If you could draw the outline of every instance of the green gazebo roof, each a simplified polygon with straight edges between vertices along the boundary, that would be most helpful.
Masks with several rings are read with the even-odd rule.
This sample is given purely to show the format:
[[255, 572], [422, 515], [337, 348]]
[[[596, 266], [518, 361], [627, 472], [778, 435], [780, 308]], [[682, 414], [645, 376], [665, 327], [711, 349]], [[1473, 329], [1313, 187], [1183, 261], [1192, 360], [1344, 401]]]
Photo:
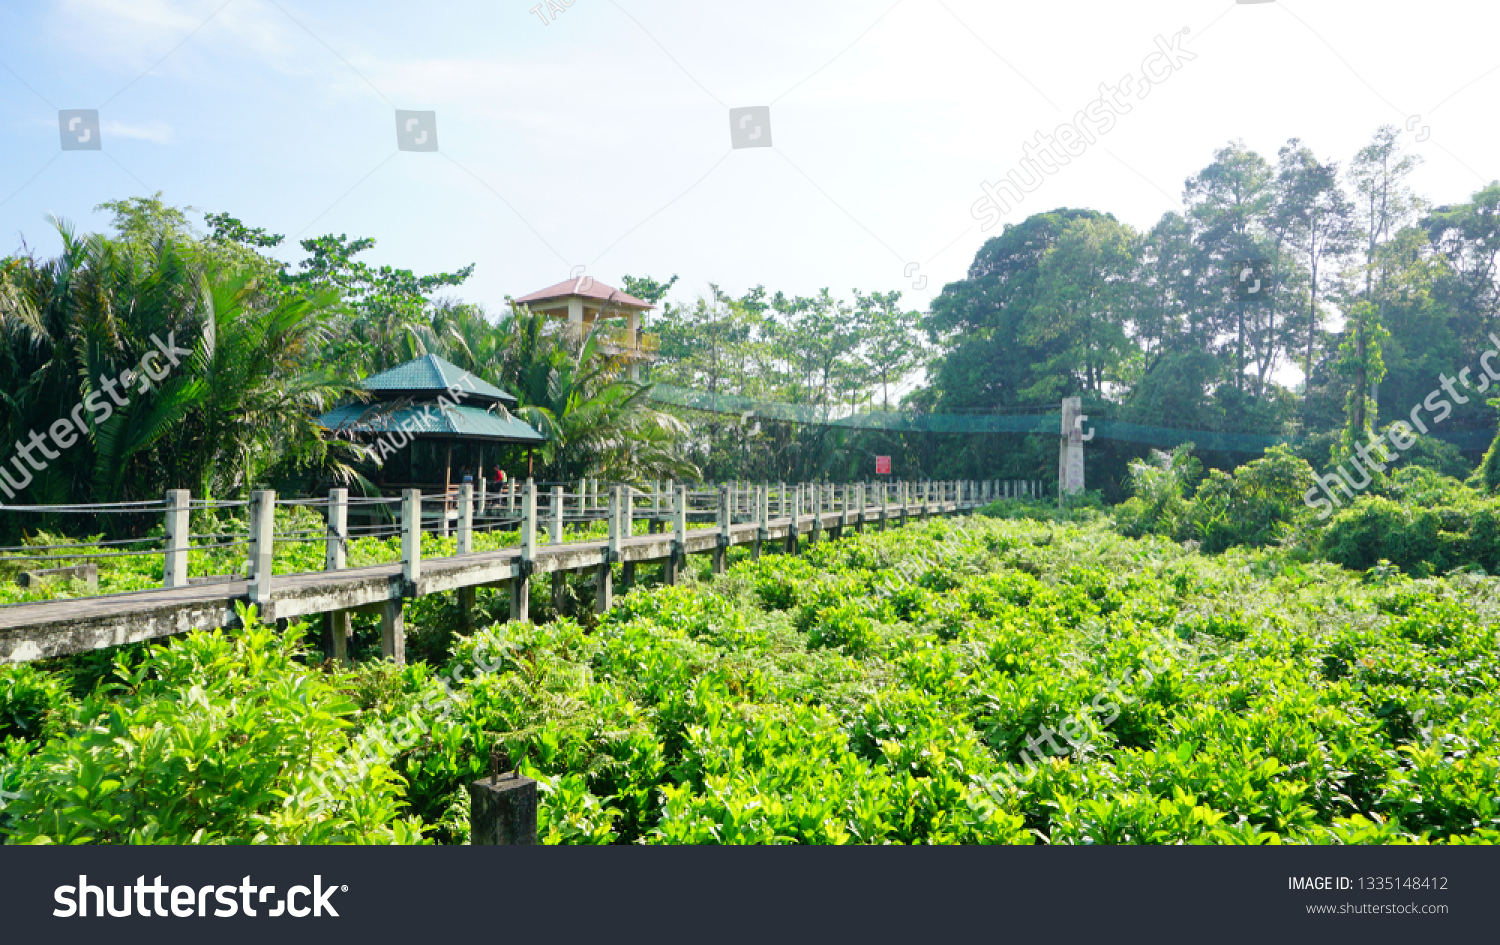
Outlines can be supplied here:
[[[366, 378], [362, 386], [377, 397], [372, 403], [349, 403], [321, 415], [318, 422], [335, 432], [373, 436], [406, 434], [416, 438], [466, 439], [498, 442], [541, 443], [546, 438], [527, 423], [509, 414], [505, 407], [518, 403], [515, 397], [438, 356], [430, 354]], [[449, 389], [462, 393], [457, 399], [447, 394]]]
[[434, 403], [414, 404], [391, 408], [381, 404], [356, 404], [340, 406], [319, 418], [321, 423], [337, 432], [350, 432], [369, 435], [406, 433], [418, 438], [424, 437], [534, 443], [545, 442], [545, 437], [525, 422], [512, 416], [501, 416], [499, 412], [466, 405], [446, 406]]
[[517, 403], [515, 397], [436, 355], [429, 354], [366, 378], [361, 386], [384, 399], [407, 397], [420, 400], [433, 398], [451, 387], [464, 392], [464, 400], [488, 404], [499, 402], [511, 405]]

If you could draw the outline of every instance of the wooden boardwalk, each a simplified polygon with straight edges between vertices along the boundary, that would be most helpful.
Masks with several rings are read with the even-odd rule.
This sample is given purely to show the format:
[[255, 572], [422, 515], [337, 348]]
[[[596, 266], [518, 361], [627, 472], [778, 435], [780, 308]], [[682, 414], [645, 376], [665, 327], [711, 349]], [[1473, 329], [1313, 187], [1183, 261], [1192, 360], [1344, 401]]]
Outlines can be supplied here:
[[[982, 504], [979, 498], [833, 511], [687, 530], [680, 550], [674, 533], [620, 537], [612, 556], [608, 540], [538, 544], [529, 563], [517, 547], [422, 560], [418, 578], [407, 580], [404, 562], [274, 576], [268, 598], [260, 604], [261, 620], [293, 620], [321, 614], [346, 614], [353, 611], [382, 613], [386, 617], [387, 654], [401, 661], [405, 650], [399, 609], [404, 599], [487, 586], [510, 586], [513, 615], [525, 620], [528, 605], [523, 575], [596, 570], [604, 582], [604, 607], [610, 594], [607, 564], [667, 563], [670, 581], [685, 555], [714, 553], [717, 567], [722, 567], [722, 554], [729, 546], [779, 542], [789, 547], [801, 536], [831, 535], [850, 527], [903, 522], [909, 518], [963, 512]], [[250, 582], [242, 580], [0, 607], [0, 662], [21, 662], [142, 641], [199, 629], [233, 628], [239, 624], [234, 605], [249, 600], [253, 592]]]

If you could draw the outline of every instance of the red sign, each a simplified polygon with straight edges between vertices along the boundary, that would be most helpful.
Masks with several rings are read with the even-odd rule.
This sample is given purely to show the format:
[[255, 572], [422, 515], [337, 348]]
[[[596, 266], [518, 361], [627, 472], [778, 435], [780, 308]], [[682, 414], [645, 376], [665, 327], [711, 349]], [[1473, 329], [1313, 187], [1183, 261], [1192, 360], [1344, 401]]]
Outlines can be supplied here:
[[876, 455], [876, 475], [890, 475], [892, 470], [891, 456], [882, 456]]

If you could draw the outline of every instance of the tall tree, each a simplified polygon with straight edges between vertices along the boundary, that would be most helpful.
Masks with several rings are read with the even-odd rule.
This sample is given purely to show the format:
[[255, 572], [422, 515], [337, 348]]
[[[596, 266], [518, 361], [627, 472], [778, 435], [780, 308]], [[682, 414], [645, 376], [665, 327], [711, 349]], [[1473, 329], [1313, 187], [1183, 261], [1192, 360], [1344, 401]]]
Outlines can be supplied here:
[[1217, 151], [1211, 164], [1186, 182], [1185, 193], [1189, 215], [1195, 223], [1196, 238], [1219, 273], [1222, 286], [1218, 294], [1233, 315], [1225, 322], [1235, 325], [1234, 384], [1238, 390], [1244, 387], [1246, 332], [1245, 306], [1234, 302], [1231, 287], [1234, 275], [1230, 270], [1242, 261], [1263, 258], [1268, 255], [1263, 245], [1263, 223], [1274, 200], [1272, 169], [1263, 157], [1236, 141]]
[[1308, 275], [1307, 332], [1303, 362], [1304, 398], [1310, 393], [1314, 351], [1321, 315], [1319, 304], [1320, 291], [1338, 272], [1336, 264], [1352, 247], [1352, 206], [1339, 181], [1337, 163], [1318, 160], [1312, 151], [1294, 137], [1280, 150], [1277, 170], [1278, 214], [1286, 223], [1291, 242], [1305, 260]]
[[862, 341], [862, 355], [868, 366], [870, 375], [881, 385], [882, 410], [891, 410], [890, 392], [892, 387], [925, 365], [930, 354], [919, 336], [921, 313], [914, 310], [902, 310], [899, 303], [902, 295], [900, 291], [864, 293], [854, 289], [855, 304]]
[[1128, 333], [1132, 308], [1131, 281], [1141, 240], [1133, 229], [1106, 217], [1071, 221], [1041, 262], [1035, 300], [1024, 321], [1024, 341], [1038, 351], [1041, 378], [1023, 393], [1028, 399], [1048, 401], [1080, 391], [1096, 399], [1105, 399], [1107, 382], [1119, 382], [1121, 366], [1137, 353]]
[[1354, 339], [1354, 366], [1353, 382], [1361, 393], [1350, 400], [1349, 429], [1366, 429], [1374, 421], [1366, 416], [1367, 405], [1378, 400], [1378, 380], [1370, 377], [1367, 367], [1373, 359], [1367, 350], [1371, 336], [1371, 318], [1379, 325], [1385, 303], [1377, 290], [1377, 248], [1408, 220], [1421, 211], [1423, 202], [1408, 187], [1406, 180], [1421, 162], [1420, 156], [1402, 152], [1399, 140], [1400, 130], [1388, 124], [1378, 129], [1368, 144], [1357, 153], [1348, 170], [1355, 192], [1356, 217], [1364, 250], [1364, 306], [1353, 306], [1352, 316]]

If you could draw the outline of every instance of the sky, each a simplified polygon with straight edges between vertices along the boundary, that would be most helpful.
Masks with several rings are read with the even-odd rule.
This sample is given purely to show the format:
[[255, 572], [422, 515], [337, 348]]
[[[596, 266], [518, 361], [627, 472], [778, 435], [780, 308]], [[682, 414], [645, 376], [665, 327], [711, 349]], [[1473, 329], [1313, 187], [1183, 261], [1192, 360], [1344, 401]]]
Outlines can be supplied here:
[[[1434, 204], [1461, 201], [1495, 177], [1500, 130], [1490, 113], [1500, 85], [1500, 8], [1493, 4], [1318, 0], [1236, 3], [1229, 0], [1076, 0], [1067, 4], [950, 0], [838, 0], [732, 3], [709, 0], [504, 0], [423, 4], [374, 0], [61, 0], [0, 4], [0, 256], [25, 246], [46, 255], [59, 247], [49, 214], [89, 231], [107, 226], [100, 202], [161, 191], [167, 203], [231, 215], [289, 238], [277, 256], [300, 259], [294, 240], [332, 233], [377, 240], [365, 259], [425, 273], [477, 266], [457, 296], [498, 312], [505, 300], [583, 273], [618, 287], [622, 275], [682, 278], [671, 297], [688, 302], [714, 284], [735, 295], [757, 284], [792, 294], [902, 290], [906, 304], [924, 310], [944, 283], [962, 278], [978, 247], [1007, 223], [1059, 206], [1096, 208], [1143, 230], [1180, 204], [1184, 181], [1236, 138], [1270, 159], [1293, 136], [1325, 158], [1347, 162], [1381, 124], [1395, 124], [1423, 162], [1412, 182]], [[983, 189], [1019, 166], [1026, 148], [1102, 98], [1115, 88], [1108, 129], [1097, 121], [1006, 214], [990, 209]], [[62, 150], [59, 110], [98, 109], [100, 150]], [[403, 150], [396, 110], [427, 112], [403, 139], [436, 150]]]

